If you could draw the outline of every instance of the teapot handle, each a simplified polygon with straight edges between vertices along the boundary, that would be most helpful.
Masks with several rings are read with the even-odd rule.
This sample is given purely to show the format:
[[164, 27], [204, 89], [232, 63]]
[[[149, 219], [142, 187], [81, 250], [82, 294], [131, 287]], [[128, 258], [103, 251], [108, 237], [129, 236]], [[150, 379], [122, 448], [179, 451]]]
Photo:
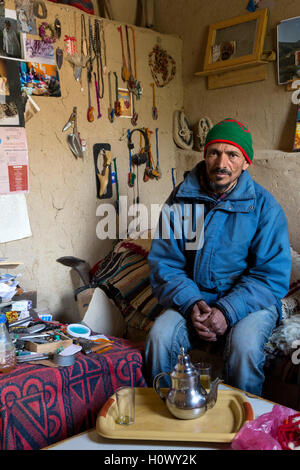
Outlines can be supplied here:
[[154, 379], [153, 383], [153, 387], [156, 392], [160, 397], [164, 402], [166, 399], [166, 398], [161, 390], [159, 386], [160, 379], [165, 375], [169, 376], [169, 373], [163, 372], [159, 373]]

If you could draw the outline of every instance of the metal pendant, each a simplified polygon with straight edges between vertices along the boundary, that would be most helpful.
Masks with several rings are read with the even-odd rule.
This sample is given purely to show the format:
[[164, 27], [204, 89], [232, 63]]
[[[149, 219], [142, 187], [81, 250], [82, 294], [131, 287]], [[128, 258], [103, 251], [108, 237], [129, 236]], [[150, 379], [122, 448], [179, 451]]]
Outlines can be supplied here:
[[59, 48], [57, 48], [56, 51], [56, 63], [58, 68], [61, 69], [63, 62], [63, 50]]
[[56, 36], [59, 40], [61, 36], [61, 24], [59, 19], [57, 18], [56, 18], [54, 23], [55, 33], [56, 31]]

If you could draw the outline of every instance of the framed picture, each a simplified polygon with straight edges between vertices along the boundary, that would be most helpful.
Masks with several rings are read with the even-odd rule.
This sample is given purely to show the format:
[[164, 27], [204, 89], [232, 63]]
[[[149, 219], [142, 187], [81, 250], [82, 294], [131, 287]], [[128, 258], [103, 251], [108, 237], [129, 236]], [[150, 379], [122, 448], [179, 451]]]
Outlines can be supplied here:
[[245, 64], [254, 63], [260, 60], [262, 55], [268, 19], [268, 8], [216, 23], [209, 26], [208, 42], [207, 43], [204, 62], [204, 72], [212, 71], [216, 73], [222, 69], [239, 67]]
[[278, 84], [281, 85], [300, 78], [300, 17], [295, 17], [281, 22], [277, 27], [277, 53], [278, 59], [277, 63], [278, 67]]
[[27, 62], [19, 61], [19, 74], [22, 94], [25, 95], [27, 94], [36, 96], [59, 97], [61, 96], [60, 81], [58, 71], [56, 65], [36, 63], [34, 62]]
[[132, 118], [132, 93], [127, 89], [119, 88], [118, 91], [120, 106], [121, 111], [119, 117], [128, 118]]
[[298, 152], [300, 152], [300, 106], [298, 106], [297, 116], [296, 123], [295, 135], [294, 140], [293, 151]]
[[18, 65], [18, 61], [2, 58], [0, 58], [0, 126], [10, 127], [11, 126], [24, 126], [24, 108], [22, 100]]

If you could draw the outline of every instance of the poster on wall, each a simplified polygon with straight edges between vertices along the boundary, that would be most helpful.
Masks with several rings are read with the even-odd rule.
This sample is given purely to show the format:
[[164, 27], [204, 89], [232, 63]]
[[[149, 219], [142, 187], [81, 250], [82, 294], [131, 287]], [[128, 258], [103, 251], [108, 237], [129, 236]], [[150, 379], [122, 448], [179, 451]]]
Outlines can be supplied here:
[[21, 91], [23, 95], [29, 95], [53, 97], [60, 97], [61, 95], [60, 83], [58, 71], [56, 65], [36, 63], [37, 62], [18, 62], [19, 68], [21, 87]]
[[295, 136], [294, 140], [293, 151], [294, 151], [300, 152], [300, 106], [298, 106], [297, 116], [296, 123]]
[[293, 18], [282, 21], [277, 27], [277, 54], [278, 58], [277, 62], [278, 66], [278, 84], [285, 84], [295, 79], [300, 79], [300, 17]]
[[[16, 16], [17, 21], [19, 30], [24, 33], [29, 33], [34, 35], [37, 34], [37, 30], [36, 21], [34, 14], [34, 0], [15, 0]], [[38, 2], [41, 3], [43, 2]]]
[[54, 52], [54, 45], [50, 43], [45, 42], [41, 40], [28, 38], [25, 34], [22, 36], [24, 56], [25, 61], [29, 61], [34, 62], [45, 64], [55, 65], [56, 63]]
[[19, 70], [18, 63], [17, 61], [8, 59], [0, 58], [0, 126], [24, 126], [24, 105], [22, 100]]
[[8, 194], [24, 192], [28, 192], [29, 183], [28, 182], [28, 154], [26, 134], [24, 127], [0, 127], [0, 194]]

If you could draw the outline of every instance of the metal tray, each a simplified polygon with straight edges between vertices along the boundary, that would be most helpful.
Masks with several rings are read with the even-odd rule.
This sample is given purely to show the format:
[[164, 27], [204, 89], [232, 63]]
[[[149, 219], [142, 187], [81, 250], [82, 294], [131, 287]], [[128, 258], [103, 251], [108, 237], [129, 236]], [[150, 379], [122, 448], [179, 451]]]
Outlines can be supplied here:
[[101, 409], [97, 417], [96, 426], [97, 433], [105, 438], [116, 439], [149, 440], [174, 441], [218, 442], [227, 443], [232, 441], [236, 434], [247, 421], [254, 419], [254, 414], [250, 402], [240, 393], [233, 390], [219, 390], [216, 405], [201, 417], [191, 420], [180, 420], [172, 416], [164, 403], [152, 388], [136, 388], [135, 403], [135, 422], [131, 425], [121, 425], [117, 423], [117, 408], [115, 395], [111, 396]]

